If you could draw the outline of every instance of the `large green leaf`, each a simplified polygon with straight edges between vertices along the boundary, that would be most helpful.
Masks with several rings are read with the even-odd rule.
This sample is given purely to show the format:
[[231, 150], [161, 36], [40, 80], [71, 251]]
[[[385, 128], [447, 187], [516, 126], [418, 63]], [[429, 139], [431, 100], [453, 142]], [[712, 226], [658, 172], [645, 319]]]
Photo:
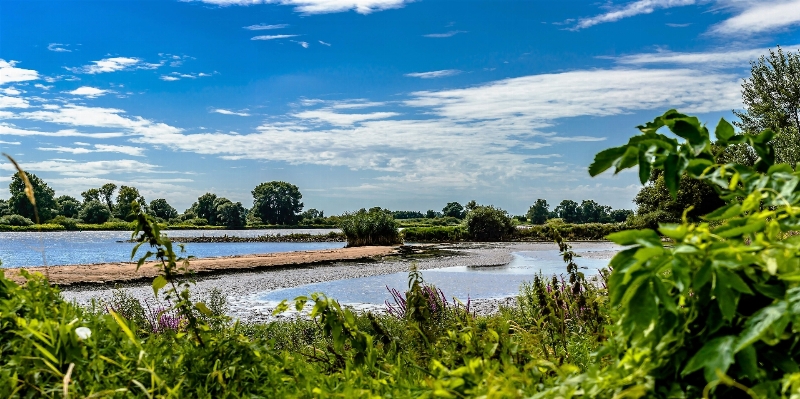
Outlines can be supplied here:
[[661, 246], [661, 238], [656, 232], [650, 229], [643, 229], [641, 230], [628, 230], [610, 234], [606, 238], [611, 241], [620, 245], [627, 245], [640, 244], [646, 246]]
[[708, 341], [688, 362], [681, 374], [685, 376], [700, 369], [704, 369], [704, 375], [707, 381], [710, 382], [717, 379], [716, 370], [726, 373], [733, 362], [734, 356], [733, 346], [736, 341], [736, 336], [722, 336]]
[[593, 162], [589, 167], [589, 172], [592, 177], [596, 176], [600, 174], [613, 166], [616, 161], [627, 151], [627, 146], [621, 146], [619, 147], [609, 148], [597, 154]]
[[715, 130], [715, 136], [721, 143], [725, 144], [729, 139], [735, 135], [735, 131], [733, 126], [722, 117]]
[[745, 324], [744, 328], [737, 341], [735, 352], [738, 352], [756, 342], [775, 326], [780, 327], [779, 330], [783, 330], [789, 322], [788, 305], [786, 301], [781, 301], [761, 309], [748, 318]]

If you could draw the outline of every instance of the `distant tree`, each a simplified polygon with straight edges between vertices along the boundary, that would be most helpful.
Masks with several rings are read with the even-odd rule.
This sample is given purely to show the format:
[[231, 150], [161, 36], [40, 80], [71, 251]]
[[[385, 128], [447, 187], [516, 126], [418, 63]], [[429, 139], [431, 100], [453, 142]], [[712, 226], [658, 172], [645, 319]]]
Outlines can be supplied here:
[[477, 208], [478, 205], [476, 201], [474, 200], [470, 200], [465, 206], [465, 210], [468, 212], [476, 208]]
[[[99, 190], [95, 188], [92, 188], [81, 193], [82, 198], [84, 203], [87, 203], [92, 201], [96, 201], [100, 202], [101, 200], [101, 195]], [[113, 208], [108, 208], [111, 209]]]
[[101, 224], [106, 222], [111, 219], [112, 215], [105, 203], [95, 200], [84, 203], [78, 217], [86, 223], [95, 224]]
[[481, 241], [498, 241], [511, 234], [514, 230], [512, 221], [507, 212], [501, 209], [490, 206], [476, 206], [466, 215], [465, 222], [468, 233], [473, 239]]
[[578, 223], [607, 223], [611, 221], [610, 215], [611, 207], [601, 205], [593, 200], [583, 200], [578, 208], [579, 218]]
[[149, 211], [151, 215], [161, 218], [165, 220], [169, 220], [177, 217], [178, 213], [176, 209], [171, 206], [165, 199], [155, 199], [150, 202]]
[[8, 201], [1, 199], [0, 200], [0, 216], [10, 215], [13, 213], [12, 212], [9, 207]]
[[69, 218], [77, 218], [81, 208], [81, 204], [78, 200], [70, 196], [64, 195], [58, 197], [56, 201], [58, 205], [59, 214]]
[[433, 210], [428, 210], [426, 213], [425, 217], [431, 219], [436, 218], [437, 214], [437, 212]]
[[16, 214], [9, 215], [0, 217], [0, 225], [23, 226], [30, 226], [34, 224], [32, 220], [23, 216]]
[[116, 200], [115, 215], [118, 219], [123, 219], [127, 221], [131, 221], [135, 219], [135, 214], [131, 204], [135, 201], [146, 211], [147, 204], [144, 198], [135, 187], [132, 187], [124, 185], [120, 186]]
[[565, 223], [581, 223], [581, 217], [579, 209], [579, 205], [577, 202], [570, 200], [564, 200], [555, 208], [555, 212]]
[[246, 224], [246, 210], [240, 202], [233, 203], [229, 201], [219, 205], [217, 209], [217, 221], [228, 228], [243, 228]]
[[109, 209], [114, 209], [114, 204], [112, 200], [114, 192], [117, 188], [116, 184], [110, 183], [105, 184], [98, 190], [100, 195], [100, 199], [106, 204]]
[[443, 208], [442, 212], [443, 216], [454, 217], [454, 218], [463, 219], [466, 214], [464, 208], [460, 203], [456, 202], [450, 202]]
[[280, 181], [271, 181], [273, 182], [263, 183], [254, 188], [252, 192], [254, 199], [254, 208], [258, 215], [264, 222], [272, 224], [294, 224], [303, 208], [302, 197], [298, 187], [289, 183]]
[[665, 183], [661, 170], [652, 172], [649, 184], [643, 187], [635, 197], [634, 202], [638, 207], [634, 221], [635, 227], [657, 227], [658, 222], [679, 222], [685, 209], [693, 207], [687, 215], [690, 220], [695, 221], [700, 217], [724, 205], [724, 202], [713, 188], [705, 182], [684, 176], [680, 181], [678, 190], [675, 199], [670, 195]]
[[733, 123], [747, 133], [756, 134], [768, 128], [776, 132], [772, 143], [775, 149], [776, 162], [790, 164], [793, 168], [800, 159], [800, 52], [783, 52], [779, 46], [776, 52], [770, 49], [769, 56], [761, 56], [758, 60], [751, 62], [751, 76], [744, 81], [742, 88], [743, 111], [733, 111], [740, 121]]
[[544, 224], [548, 219], [550, 214], [549, 205], [546, 200], [542, 199], [537, 199], [535, 203], [530, 207], [526, 215], [529, 221], [533, 224]]
[[631, 216], [635, 214], [632, 210], [624, 209], [617, 209], [611, 211], [609, 216], [610, 216], [611, 221], [618, 223], [624, 222]]
[[312, 208], [305, 211], [301, 214], [301, 218], [304, 220], [311, 220], [320, 218], [324, 218], [324, 212], [318, 210], [314, 208]]
[[192, 205], [191, 209], [197, 218], [202, 218], [207, 220], [209, 224], [216, 225], [216, 217], [217, 216], [216, 205], [220, 204], [215, 202], [218, 198], [215, 194], [209, 193], [205, 193]]
[[407, 219], [424, 218], [425, 216], [426, 215], [421, 212], [417, 211], [394, 211], [393, 210], [392, 215], [394, 219]]
[[[25, 172], [32, 187], [38, 213], [41, 222], [51, 219], [57, 215], [58, 210], [58, 206], [55, 199], [55, 191], [46, 184], [42, 179], [31, 173]], [[11, 195], [8, 201], [8, 206], [12, 212], [35, 221], [36, 220], [33, 206], [25, 193], [25, 184], [19, 173], [15, 173], [12, 178], [9, 186]]]

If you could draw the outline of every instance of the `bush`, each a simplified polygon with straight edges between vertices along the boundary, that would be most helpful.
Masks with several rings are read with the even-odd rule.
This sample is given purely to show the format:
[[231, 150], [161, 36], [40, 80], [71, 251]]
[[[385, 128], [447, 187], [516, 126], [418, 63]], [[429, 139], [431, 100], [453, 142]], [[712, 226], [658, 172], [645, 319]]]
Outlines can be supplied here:
[[15, 226], [30, 226], [34, 224], [32, 220], [23, 216], [14, 214], [15, 215], [9, 215], [0, 217], [0, 224], [4, 225]]
[[448, 226], [446, 227], [438, 226], [436, 227], [410, 227], [402, 229], [402, 236], [404, 241], [409, 242], [456, 242], [465, 240], [468, 236], [467, 229], [463, 226]]
[[343, 216], [339, 226], [347, 239], [347, 247], [374, 245], [392, 245], [401, 243], [397, 223], [390, 213], [380, 210], [375, 210], [367, 211], [363, 209], [354, 213], [345, 213]]
[[87, 224], [101, 224], [109, 221], [112, 217], [111, 211], [106, 204], [101, 203], [100, 201], [93, 200], [84, 204], [79, 213], [79, 217]]
[[78, 224], [81, 220], [70, 218], [60, 215], [47, 222], [53, 224], [57, 224], [63, 226], [67, 230], [72, 230], [70, 231], [78, 230]]
[[477, 241], [498, 241], [510, 236], [514, 230], [513, 223], [507, 212], [501, 209], [490, 206], [478, 206], [470, 211], [466, 216], [465, 223], [470, 238]]

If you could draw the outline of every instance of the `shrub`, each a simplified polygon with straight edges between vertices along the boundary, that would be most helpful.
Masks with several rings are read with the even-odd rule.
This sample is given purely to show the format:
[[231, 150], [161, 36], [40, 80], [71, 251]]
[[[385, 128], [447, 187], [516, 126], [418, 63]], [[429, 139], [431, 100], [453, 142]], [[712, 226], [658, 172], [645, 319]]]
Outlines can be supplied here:
[[465, 240], [468, 236], [466, 228], [463, 226], [449, 226], [445, 227], [441, 226], [435, 227], [412, 227], [404, 228], [402, 232], [403, 240], [409, 242], [456, 242]]
[[80, 220], [71, 218], [62, 215], [58, 215], [47, 223], [62, 225], [66, 230], [71, 230], [73, 231], [78, 229], [78, 223], [81, 222]]
[[367, 211], [363, 209], [354, 213], [345, 213], [343, 216], [339, 226], [347, 239], [347, 247], [374, 245], [392, 245], [401, 243], [397, 223], [390, 213], [380, 210], [373, 210]]
[[112, 218], [112, 214], [107, 205], [95, 200], [93, 200], [84, 204], [79, 214], [80, 219], [89, 224], [101, 224], [107, 222]]
[[469, 235], [473, 240], [482, 241], [498, 241], [510, 236], [514, 229], [511, 219], [506, 211], [492, 206], [477, 206], [468, 213], [465, 220], [465, 224]]
[[0, 224], [14, 226], [30, 226], [34, 224], [32, 220], [23, 216], [14, 214], [15, 215], [9, 215], [0, 217]]

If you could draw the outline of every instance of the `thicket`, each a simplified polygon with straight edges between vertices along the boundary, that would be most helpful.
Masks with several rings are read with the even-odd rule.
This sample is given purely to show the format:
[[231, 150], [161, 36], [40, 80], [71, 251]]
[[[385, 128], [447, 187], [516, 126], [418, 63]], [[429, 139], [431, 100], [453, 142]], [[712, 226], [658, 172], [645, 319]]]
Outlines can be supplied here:
[[[195, 302], [189, 290], [187, 261], [160, 232], [158, 224], [142, 211], [137, 214], [136, 253], [146, 250], [139, 263], [155, 258], [162, 271], [153, 281], [154, 294], [170, 304], [162, 314], [180, 320], [147, 329], [112, 309], [84, 309], [63, 300], [41, 275], [30, 275], [22, 287], [0, 276], [0, 395], [7, 397], [96, 397], [107, 396], [166, 397], [406, 397], [663, 398], [728, 397], [792, 398], [800, 396], [800, 207], [800, 173], [785, 164], [776, 164], [771, 130], [755, 135], [739, 134], [723, 119], [714, 132], [720, 146], [748, 144], [759, 156], [754, 166], [722, 162], [700, 120], [671, 111], [638, 128], [642, 131], [625, 145], [600, 152], [588, 170], [593, 177], [613, 167], [616, 172], [638, 166], [643, 185], [653, 169], [663, 170], [666, 187], [675, 195], [683, 175], [710, 183], [726, 203], [697, 223], [684, 218], [680, 223], [660, 225], [658, 232], [649, 229], [620, 231], [607, 237], [625, 248], [610, 261], [611, 272], [588, 282], [568, 245], [555, 236], [567, 266], [565, 279], [540, 277], [521, 289], [520, 306], [490, 317], [476, 317], [461, 305], [445, 306], [417, 274], [411, 273], [403, 312], [392, 315], [357, 314], [320, 293], [293, 299], [295, 310], [310, 309], [307, 320], [254, 325], [214, 323], [216, 315], [205, 302]], [[290, 305], [285, 300], [275, 312], [285, 311]], [[673, 240], [666, 247], [659, 233]]]
[[369, 211], [362, 209], [354, 213], [345, 213], [342, 217], [339, 226], [346, 238], [348, 247], [375, 245], [392, 245], [401, 243], [398, 226], [391, 213], [378, 209], [370, 209]]

